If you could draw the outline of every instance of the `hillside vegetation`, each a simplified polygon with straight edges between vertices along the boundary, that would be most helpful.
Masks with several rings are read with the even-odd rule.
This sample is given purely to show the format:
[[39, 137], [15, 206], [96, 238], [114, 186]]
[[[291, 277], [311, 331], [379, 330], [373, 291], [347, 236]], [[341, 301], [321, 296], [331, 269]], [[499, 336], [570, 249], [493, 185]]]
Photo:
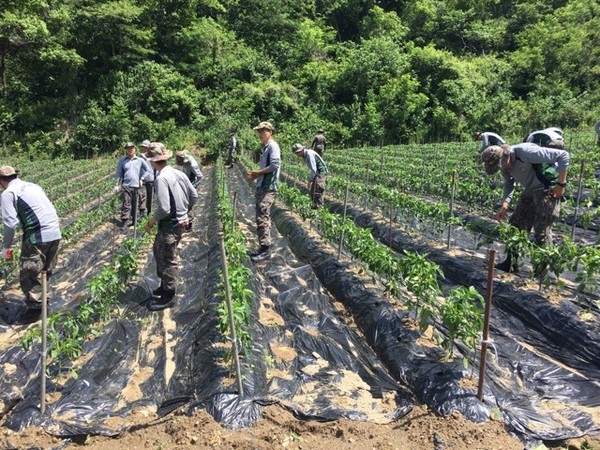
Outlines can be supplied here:
[[591, 127], [600, 117], [600, 2], [585, 0], [379, 0], [4, 0], [0, 18], [0, 134], [5, 151], [17, 152], [88, 155], [115, 151], [126, 140], [159, 139], [174, 147], [195, 144], [217, 149], [231, 130], [238, 130], [241, 144], [252, 144], [250, 125], [268, 119], [291, 141], [305, 139], [323, 126], [334, 145], [379, 144], [468, 139], [472, 130], [485, 129], [511, 136], [523, 136], [527, 130], [553, 125], [565, 128]]

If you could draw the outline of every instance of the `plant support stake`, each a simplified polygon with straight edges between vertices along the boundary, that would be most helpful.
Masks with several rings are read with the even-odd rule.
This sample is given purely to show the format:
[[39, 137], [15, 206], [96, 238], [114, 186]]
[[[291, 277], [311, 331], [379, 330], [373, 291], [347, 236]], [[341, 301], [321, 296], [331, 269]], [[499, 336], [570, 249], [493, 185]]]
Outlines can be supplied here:
[[344, 231], [345, 227], [344, 226], [346, 218], [347, 209], [347, 205], [349, 192], [349, 184], [346, 184], [346, 187], [344, 201], [344, 210], [343, 215], [342, 228], [340, 236], [340, 240], [338, 252], [338, 260], [341, 256], [342, 249], [344, 237]]
[[456, 188], [456, 171], [452, 172], [451, 191], [450, 208], [448, 227], [447, 248], [450, 249], [451, 242], [452, 228], [452, 223], [451, 223], [453, 215], [454, 201], [455, 194]]
[[44, 269], [41, 273], [42, 291], [41, 299], [42, 301], [42, 338], [41, 361], [41, 375], [40, 398], [40, 411], [42, 415], [45, 414], [46, 404], [45, 400], [46, 394], [46, 370], [47, 348], [47, 273]]
[[235, 369], [236, 371], [236, 378], [238, 389], [240, 396], [243, 396], [243, 388], [240, 363], [239, 358], [238, 344], [234, 324], [234, 319], [231, 295], [231, 291], [229, 283], [228, 271], [226, 257], [225, 246], [223, 238], [223, 233], [219, 231], [218, 237], [220, 248], [224, 281], [228, 314], [229, 325], [231, 332], [231, 337], [233, 348]]
[[585, 161], [581, 161], [581, 163], [578, 184], [578, 190], [576, 202], [576, 206], [574, 214], [571, 235], [571, 239], [574, 240], [574, 238], [579, 209], [581, 196], [582, 193], [583, 183], [584, 167]]
[[234, 191], [233, 198], [233, 207], [232, 214], [231, 231], [233, 232], [235, 228], [236, 215], [237, 199], [237, 191]]
[[488, 254], [488, 273], [485, 303], [484, 320], [482, 336], [480, 364], [479, 370], [478, 391], [478, 400], [483, 401], [483, 392], [486, 367], [486, 360], [489, 335], [489, 330], [490, 314], [493, 290], [493, 281], [496, 252], [494, 249], [489, 249]]

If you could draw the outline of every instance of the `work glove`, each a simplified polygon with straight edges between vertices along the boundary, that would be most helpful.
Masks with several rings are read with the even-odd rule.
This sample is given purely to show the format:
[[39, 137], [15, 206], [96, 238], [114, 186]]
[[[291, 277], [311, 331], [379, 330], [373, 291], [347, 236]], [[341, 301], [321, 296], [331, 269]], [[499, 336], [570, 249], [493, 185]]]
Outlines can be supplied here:
[[115, 193], [119, 193], [121, 190], [121, 188], [118, 183], [117, 185], [115, 185], [114, 191]]
[[0, 256], [0, 260], [12, 260], [13, 256], [12, 250], [10, 249], [4, 249], [4, 247], [1, 251]]

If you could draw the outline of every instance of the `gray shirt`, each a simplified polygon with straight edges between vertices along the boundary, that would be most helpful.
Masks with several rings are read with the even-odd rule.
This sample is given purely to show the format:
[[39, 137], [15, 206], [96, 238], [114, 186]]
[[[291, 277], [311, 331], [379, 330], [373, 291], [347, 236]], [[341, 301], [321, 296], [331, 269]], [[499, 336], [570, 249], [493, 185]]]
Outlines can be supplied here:
[[196, 202], [198, 198], [198, 194], [188, 178], [183, 172], [176, 170], [170, 166], [166, 166], [158, 172], [154, 184], [154, 189], [157, 209], [154, 213], [154, 218], [158, 223], [159, 229], [173, 229], [180, 225], [189, 222], [188, 212]]
[[135, 155], [131, 158], [125, 156], [119, 159], [115, 176], [115, 180], [118, 184], [122, 179], [122, 185], [127, 187], [140, 188], [140, 180], [143, 180], [149, 170], [148, 163], [143, 159]]
[[281, 154], [279, 145], [272, 138], [268, 143], [264, 145], [259, 164], [259, 169], [268, 169], [268, 173], [260, 176], [256, 179], [256, 185], [257, 189], [263, 189], [272, 191], [276, 191], [280, 173]]
[[537, 191], [546, 189], [544, 185], [538, 178], [532, 164], [539, 164], [543, 163], [556, 164], [558, 171], [567, 170], [569, 163], [569, 153], [563, 150], [541, 147], [536, 144], [530, 143], [524, 143], [512, 146], [510, 151], [511, 165], [509, 169], [503, 169], [502, 172], [504, 179], [504, 192], [503, 194], [504, 202], [510, 203], [513, 195], [516, 181], [524, 187], [524, 189]]
[[304, 162], [311, 172], [309, 176], [309, 180], [313, 180], [318, 175], [324, 175], [328, 174], [328, 170], [323, 160], [316, 151], [309, 149], [304, 148]]
[[3, 226], [3, 248], [10, 248], [13, 243], [16, 227], [20, 224], [23, 230], [23, 239], [32, 244], [47, 243], [61, 239], [61, 235], [57, 213], [55, 209], [41, 187], [33, 183], [26, 182], [17, 178], [11, 181], [1, 196]]

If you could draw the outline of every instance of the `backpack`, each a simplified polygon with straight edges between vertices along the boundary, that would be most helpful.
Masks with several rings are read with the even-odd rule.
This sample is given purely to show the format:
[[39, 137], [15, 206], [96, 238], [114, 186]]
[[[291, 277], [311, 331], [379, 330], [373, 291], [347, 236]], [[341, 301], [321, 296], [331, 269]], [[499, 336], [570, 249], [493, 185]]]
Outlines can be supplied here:
[[[558, 180], [559, 174], [557, 169], [559, 164], [555, 163], [550, 164], [548, 163], [540, 163], [538, 164], [531, 164], [536, 176], [540, 182], [544, 185], [546, 189], [555, 187]], [[516, 157], [519, 161], [523, 161], [519, 157], [515, 152]]]
[[544, 163], [539, 164], [531, 164], [539, 181], [543, 183], [546, 188], [551, 188], [555, 187], [558, 180], [559, 175], [556, 162], [552, 164]]

